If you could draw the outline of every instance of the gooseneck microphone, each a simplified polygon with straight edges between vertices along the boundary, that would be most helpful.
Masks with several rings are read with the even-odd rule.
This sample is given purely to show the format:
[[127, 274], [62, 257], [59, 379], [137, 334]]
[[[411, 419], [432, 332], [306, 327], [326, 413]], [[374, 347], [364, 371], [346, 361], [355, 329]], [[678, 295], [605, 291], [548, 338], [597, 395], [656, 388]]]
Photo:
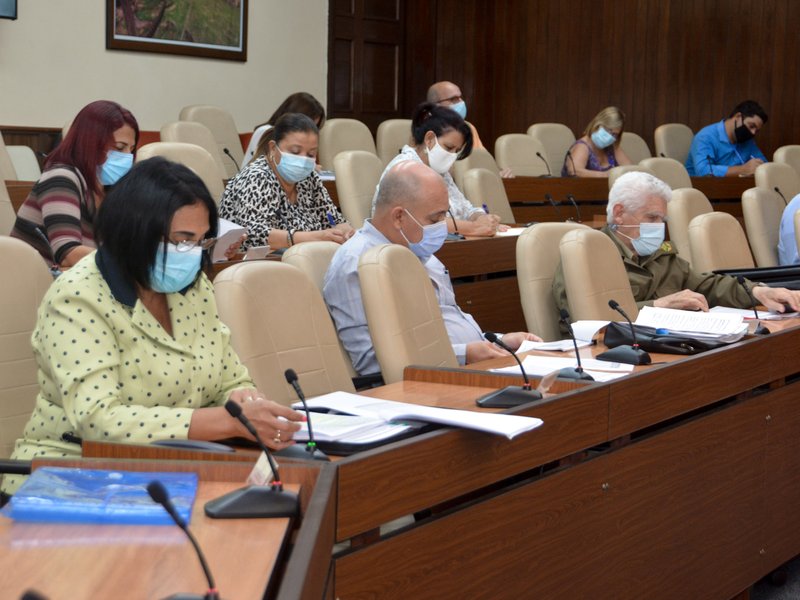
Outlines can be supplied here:
[[223, 150], [224, 154], [226, 154], [234, 164], [236, 166], [237, 170], [237, 171], [241, 170], [239, 165], [237, 161], [235, 159], [232, 154], [227, 147], [224, 147]]
[[542, 154], [538, 151], [534, 154], [544, 163], [547, 170], [547, 177], [552, 177], [552, 172], [551, 170], [548, 162]]
[[575, 199], [573, 195], [574, 194], [568, 193], [567, 198], [573, 206], [575, 208], [577, 217], [577, 222], [580, 223], [582, 222], [580, 210], [578, 204]]
[[559, 221], [563, 221], [562, 216], [558, 204], [550, 193], [545, 193], [544, 195], [546, 200], [549, 202], [556, 212], [557, 218]]
[[595, 379], [592, 376], [585, 372], [582, 366], [580, 355], [573, 329], [572, 328], [569, 312], [565, 309], [560, 309], [560, 321], [564, 324], [568, 331], [573, 344], [576, 359], [577, 363], [577, 367], [566, 367], [559, 370], [559, 377], [568, 379], [593, 381]]
[[565, 163], [568, 158], [572, 167], [572, 173], [568, 175], [575, 178], [577, 175], [576, 167], [571, 153], [571, 149], [568, 149], [565, 155]]
[[783, 200], [786, 206], [788, 206], [788, 202], [786, 198], [778, 186], [773, 187], [774, 191], [778, 193]]
[[757, 303], [751, 289], [747, 285], [744, 276], [738, 275], [736, 278], [739, 284], [746, 292], [751, 303], [751, 307], [754, 313], [756, 326], [753, 332], [756, 335], [767, 335], [771, 333], [769, 329], [764, 326], [760, 321], [757, 309]]
[[298, 377], [296, 373], [293, 369], [287, 369], [284, 374], [286, 380], [292, 387], [302, 403], [304, 411], [306, 415], [306, 421], [308, 429], [308, 440], [305, 446], [298, 444], [289, 447], [276, 453], [277, 456], [292, 458], [309, 459], [326, 461], [330, 460], [317, 446], [313, 432], [311, 414], [308, 408], [305, 396], [299, 383]]
[[240, 422], [253, 437], [265, 455], [273, 474], [273, 481], [267, 486], [251, 485], [234, 491], [219, 498], [209, 501], [204, 508], [206, 515], [213, 518], [256, 518], [295, 517], [299, 511], [299, 504], [297, 494], [284, 490], [278, 467], [270, 451], [249, 419], [244, 415], [240, 404], [232, 400], [228, 400], [225, 405], [226, 411]]
[[192, 600], [196, 599], [205, 600], [219, 600], [220, 597], [210, 570], [204, 555], [199, 545], [186, 524], [178, 513], [173, 504], [165, 487], [160, 481], [154, 480], [148, 484], [146, 489], [152, 500], [163, 507], [175, 523], [187, 536], [195, 550], [208, 583], [208, 590], [204, 595], [190, 594], [178, 594], [170, 596], [170, 600]]
[[464, 235], [459, 232], [455, 216], [453, 214], [450, 208], [448, 208], [447, 212], [452, 220], [454, 228], [454, 233], [448, 233], [448, 239], [462, 240], [466, 239]]
[[626, 313], [616, 301], [612, 299], [608, 302], [609, 307], [620, 314], [626, 320], [630, 327], [632, 343], [631, 345], [621, 345], [611, 349], [595, 357], [599, 360], [637, 365], [644, 365], [651, 364], [651, 358], [649, 354], [641, 348], [636, 340], [635, 328], [631, 320]]
[[532, 401], [542, 399], [542, 394], [537, 390], [533, 390], [526, 372], [516, 353], [493, 332], [485, 332], [484, 336], [486, 340], [498, 346], [513, 356], [519, 366], [524, 382], [524, 386], [509, 386], [490, 393], [478, 398], [476, 402], [478, 406], [488, 408], [512, 408]]

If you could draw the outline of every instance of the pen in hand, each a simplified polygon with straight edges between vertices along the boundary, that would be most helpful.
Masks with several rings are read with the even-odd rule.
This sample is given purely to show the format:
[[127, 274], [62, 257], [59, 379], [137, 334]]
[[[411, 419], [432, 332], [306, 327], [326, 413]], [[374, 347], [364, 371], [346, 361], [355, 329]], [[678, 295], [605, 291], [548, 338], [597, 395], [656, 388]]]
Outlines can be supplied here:
[[326, 212], [326, 216], [329, 224], [331, 228], [335, 227], [336, 223], [334, 218], [330, 212]]

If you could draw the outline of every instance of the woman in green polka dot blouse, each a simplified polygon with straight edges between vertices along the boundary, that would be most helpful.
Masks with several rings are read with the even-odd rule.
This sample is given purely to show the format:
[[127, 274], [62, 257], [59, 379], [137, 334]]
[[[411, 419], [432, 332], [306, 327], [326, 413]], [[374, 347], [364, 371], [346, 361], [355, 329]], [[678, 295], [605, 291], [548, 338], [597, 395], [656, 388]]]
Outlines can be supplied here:
[[[304, 418], [300, 413], [267, 400], [258, 392], [229, 342], [229, 329], [219, 320], [210, 281], [199, 269], [217, 228], [217, 208], [201, 180], [186, 167], [155, 157], [137, 164], [109, 193], [100, 208], [96, 230], [100, 250], [85, 257], [53, 282], [40, 307], [32, 342], [38, 365], [40, 389], [32, 416], [14, 450], [13, 458], [80, 456], [80, 445], [64, 440], [64, 433], [85, 439], [144, 444], [157, 440], [183, 438], [209, 440], [251, 436], [222, 406], [229, 398], [237, 401], [271, 448], [281, 449], [293, 444], [292, 436]], [[1, 484], [4, 492], [14, 492], [23, 478], [7, 475]]]

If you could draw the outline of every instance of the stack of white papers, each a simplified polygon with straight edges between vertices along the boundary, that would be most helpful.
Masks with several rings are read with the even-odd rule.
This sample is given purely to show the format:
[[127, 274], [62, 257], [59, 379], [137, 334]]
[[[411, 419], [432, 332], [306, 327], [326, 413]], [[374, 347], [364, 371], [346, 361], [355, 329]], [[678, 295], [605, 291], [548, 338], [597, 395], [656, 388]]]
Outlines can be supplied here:
[[740, 315], [745, 320], [752, 320], [756, 318], [760, 320], [780, 320], [798, 317], [800, 313], [788, 311], [783, 313], [780, 313], [772, 311], [757, 311], [757, 318], [752, 309], [743, 309], [719, 306], [715, 307], [711, 308], [709, 312], [716, 313], [723, 313]]
[[[545, 356], [536, 356], [528, 355], [522, 362], [525, 372], [529, 375], [541, 377], [557, 370], [577, 367], [577, 362], [575, 358], [560, 358]], [[628, 364], [611, 362], [582, 358], [581, 362], [585, 372], [592, 376], [595, 381], [609, 381], [626, 375], [632, 371], [635, 366]], [[493, 369], [493, 372], [522, 375], [518, 364], [508, 367]]]
[[[311, 413], [312, 428], [315, 440], [322, 442], [336, 442], [345, 441], [349, 443], [362, 443], [387, 439], [410, 430], [413, 426], [402, 424], [388, 423], [378, 418], [343, 414]], [[294, 438], [298, 441], [305, 441], [309, 440], [307, 423], [303, 422], [299, 431], [295, 433]]]
[[495, 235], [498, 237], [519, 236], [525, 231], [526, 227], [511, 227], [505, 231], [497, 231]]
[[[574, 352], [575, 345], [571, 339], [546, 342], [536, 342], [524, 340], [516, 352], [519, 354], [530, 351], [551, 351]], [[592, 345], [592, 341], [576, 340], [578, 348], [587, 347]]]
[[717, 340], [726, 343], [738, 341], [747, 333], [747, 325], [744, 321], [742, 315], [723, 312], [703, 312], [651, 307], [645, 306], [640, 311], [635, 324], [665, 330], [665, 334], [687, 335], [699, 339]]

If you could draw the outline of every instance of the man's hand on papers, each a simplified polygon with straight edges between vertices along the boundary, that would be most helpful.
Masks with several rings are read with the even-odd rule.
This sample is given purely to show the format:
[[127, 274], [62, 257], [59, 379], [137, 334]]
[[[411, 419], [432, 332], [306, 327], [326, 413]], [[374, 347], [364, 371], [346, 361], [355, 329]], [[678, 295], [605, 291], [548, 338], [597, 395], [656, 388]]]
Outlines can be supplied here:
[[795, 291], [784, 288], [774, 288], [763, 286], [756, 286], [752, 288], [752, 293], [755, 299], [769, 310], [781, 313], [785, 312], [787, 305], [794, 311], [800, 310], [800, 291]]
[[683, 290], [654, 300], [653, 306], [659, 308], [668, 308], [684, 310], [694, 310], [709, 311], [707, 299], [703, 295], [688, 289]]
[[534, 334], [526, 332], [515, 332], [511, 333], [507, 333], [502, 336], [502, 341], [516, 352], [518, 350], [523, 341], [541, 342], [542, 340], [540, 337]]

